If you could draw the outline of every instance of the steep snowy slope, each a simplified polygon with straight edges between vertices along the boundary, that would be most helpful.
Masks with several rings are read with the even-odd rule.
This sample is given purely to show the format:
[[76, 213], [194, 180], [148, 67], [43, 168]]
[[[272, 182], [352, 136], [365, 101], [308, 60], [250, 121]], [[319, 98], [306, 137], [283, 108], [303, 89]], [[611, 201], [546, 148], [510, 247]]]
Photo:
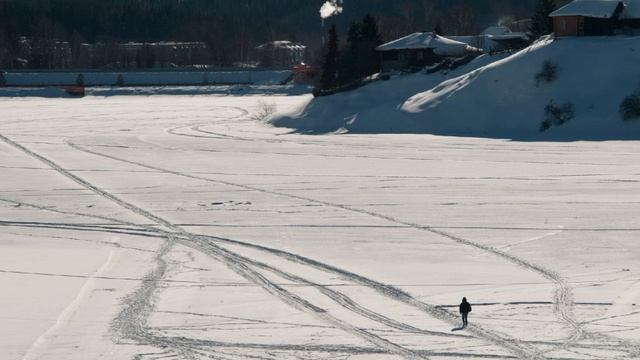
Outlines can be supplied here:
[[[619, 115], [619, 106], [623, 99], [635, 91], [640, 84], [640, 37], [601, 37], [542, 41], [508, 58], [472, 70], [455, 78], [440, 82], [442, 75], [428, 75], [420, 74], [361, 89], [351, 93], [313, 100], [304, 110], [293, 116], [275, 119], [274, 124], [304, 131], [336, 131], [356, 133], [430, 133], [444, 135], [473, 136], [524, 139], [617, 139], [640, 138], [640, 121], [624, 122]], [[551, 101], [558, 106], [571, 103], [574, 110], [574, 117], [562, 126], [555, 126], [542, 133], [539, 128], [546, 117], [545, 108]], [[535, 80], [547, 61], [557, 67], [556, 79], [550, 82]], [[424, 90], [415, 91], [422, 85]]]
[[301, 109], [291, 114], [286, 114], [273, 119], [273, 123], [277, 126], [290, 127], [302, 132], [323, 133], [338, 131], [359, 132], [412, 132], [413, 123], [402, 123], [407, 117], [402, 117], [398, 110], [401, 105], [410, 97], [418, 93], [431, 89], [442, 82], [459, 76], [505, 57], [484, 55], [476, 59], [469, 64], [447, 74], [438, 73], [427, 75], [420, 73], [395, 77], [388, 81], [376, 82], [354, 91], [313, 99]]

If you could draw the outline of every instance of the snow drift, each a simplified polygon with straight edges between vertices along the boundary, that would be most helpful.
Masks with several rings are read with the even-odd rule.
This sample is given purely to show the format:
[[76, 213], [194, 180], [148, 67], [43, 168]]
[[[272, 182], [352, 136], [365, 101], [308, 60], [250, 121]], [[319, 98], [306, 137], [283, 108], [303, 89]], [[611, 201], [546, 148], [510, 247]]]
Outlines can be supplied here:
[[[503, 59], [482, 56], [466, 66], [448, 74], [415, 74], [373, 84], [349, 93], [314, 99], [295, 113], [281, 116], [272, 120], [273, 125], [292, 128], [304, 133], [428, 133], [442, 135], [541, 140], [616, 139], [640, 139], [640, 120], [625, 122], [620, 117], [619, 106], [623, 99], [634, 92], [640, 84], [640, 37], [599, 37], [555, 40], [543, 40], [520, 52]], [[558, 104], [571, 104], [574, 110], [574, 118], [561, 126], [555, 126], [544, 132], [539, 131], [545, 118], [545, 107], [551, 102]], [[544, 62], [552, 62], [557, 68], [557, 80], [537, 83], [536, 76], [542, 71]]]

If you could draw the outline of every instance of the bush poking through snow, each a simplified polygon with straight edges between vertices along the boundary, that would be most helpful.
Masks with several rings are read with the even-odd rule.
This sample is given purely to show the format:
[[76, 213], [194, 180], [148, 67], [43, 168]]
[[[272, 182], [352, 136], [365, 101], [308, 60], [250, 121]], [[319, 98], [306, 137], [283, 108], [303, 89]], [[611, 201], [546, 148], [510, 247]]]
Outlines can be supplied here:
[[550, 83], [557, 79], [558, 65], [550, 60], [546, 60], [543, 64], [540, 72], [535, 75], [536, 86], [539, 86], [541, 82]]
[[545, 114], [546, 118], [542, 123], [540, 128], [540, 132], [544, 132], [548, 130], [553, 126], [560, 126], [567, 122], [573, 118], [575, 114], [574, 106], [570, 101], [560, 105], [557, 105], [551, 100], [545, 108]]
[[77, 75], [76, 80], [76, 85], [80, 86], [84, 86], [85, 84], [85, 79], [83, 74], [81, 73]]
[[625, 121], [628, 121], [636, 119], [640, 119], [640, 88], [635, 93], [625, 98], [620, 105], [619, 110], [622, 117]]
[[267, 119], [276, 113], [277, 109], [277, 107], [275, 103], [268, 103], [264, 101], [259, 101], [258, 104], [258, 111], [253, 117], [254, 120], [262, 121]]
[[0, 71], [0, 86], [5, 86], [7, 82], [5, 73], [2, 71]]
[[124, 78], [122, 74], [117, 75], [116, 84], [118, 87], [123, 87], [125, 85]]

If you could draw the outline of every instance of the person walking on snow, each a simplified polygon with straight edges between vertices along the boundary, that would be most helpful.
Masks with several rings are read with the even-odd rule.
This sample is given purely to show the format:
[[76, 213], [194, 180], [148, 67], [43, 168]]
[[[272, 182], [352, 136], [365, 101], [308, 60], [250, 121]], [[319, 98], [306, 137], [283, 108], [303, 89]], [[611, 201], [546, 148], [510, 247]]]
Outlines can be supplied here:
[[462, 298], [462, 302], [459, 307], [459, 311], [462, 316], [463, 324], [463, 328], [467, 328], [468, 322], [467, 324], [468, 314], [473, 310], [469, 302], [468, 304], [466, 297]]

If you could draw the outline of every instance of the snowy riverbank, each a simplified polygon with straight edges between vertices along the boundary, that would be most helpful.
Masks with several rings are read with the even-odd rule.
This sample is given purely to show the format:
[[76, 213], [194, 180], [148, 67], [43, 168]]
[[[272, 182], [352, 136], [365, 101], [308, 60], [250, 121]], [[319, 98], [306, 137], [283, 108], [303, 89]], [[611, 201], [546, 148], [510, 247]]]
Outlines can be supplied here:
[[[386, 82], [379, 82], [351, 92], [315, 99], [293, 112], [274, 119], [273, 124], [308, 133], [424, 133], [444, 135], [533, 140], [640, 139], [640, 120], [625, 122], [619, 114], [619, 107], [624, 98], [634, 93], [640, 86], [640, 37], [601, 37], [597, 38], [579, 38], [541, 41], [524, 50], [505, 59], [482, 57], [471, 63], [448, 74], [418, 74], [396, 77]], [[561, 126], [553, 126], [545, 132], [540, 131], [543, 121], [548, 117], [544, 109], [551, 103], [560, 108], [570, 103], [574, 116]], [[555, 67], [555, 78], [548, 82], [539, 79], [546, 61]]]

